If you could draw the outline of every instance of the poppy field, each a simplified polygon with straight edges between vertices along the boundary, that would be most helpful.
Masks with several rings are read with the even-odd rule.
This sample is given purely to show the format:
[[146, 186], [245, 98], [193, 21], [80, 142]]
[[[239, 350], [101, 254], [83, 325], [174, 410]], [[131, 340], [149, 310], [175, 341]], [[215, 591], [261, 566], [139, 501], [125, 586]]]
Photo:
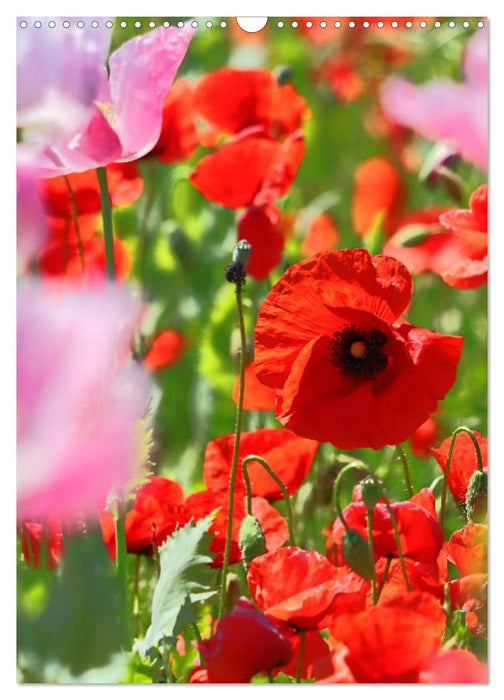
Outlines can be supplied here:
[[488, 93], [487, 22], [478, 18], [272, 18], [257, 34], [243, 31], [234, 18], [25, 18], [17, 18], [17, 673], [18, 683], [487, 683], [487, 239]]

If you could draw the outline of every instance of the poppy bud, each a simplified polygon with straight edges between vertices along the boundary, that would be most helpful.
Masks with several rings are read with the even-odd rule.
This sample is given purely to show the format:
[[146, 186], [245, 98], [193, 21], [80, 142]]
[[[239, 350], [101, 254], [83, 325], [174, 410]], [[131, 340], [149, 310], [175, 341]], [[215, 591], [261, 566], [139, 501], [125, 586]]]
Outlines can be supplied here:
[[466, 502], [465, 506], [467, 519], [471, 523], [475, 522], [480, 523], [484, 522], [485, 517], [487, 513], [487, 508], [488, 478], [486, 473], [478, 470], [473, 473], [469, 482], [466, 498]]
[[258, 520], [253, 515], [248, 515], [242, 520], [239, 536], [239, 545], [243, 559], [247, 565], [256, 557], [266, 552], [266, 545], [264, 533]]
[[374, 563], [367, 542], [357, 530], [353, 529], [346, 529], [342, 539], [342, 545], [343, 557], [350, 568], [363, 578], [367, 580], [372, 580], [374, 575]]
[[368, 510], [372, 510], [379, 502], [382, 494], [378, 485], [372, 477], [367, 477], [360, 482], [360, 488], [362, 501], [364, 502]]
[[275, 68], [273, 72], [277, 80], [280, 85], [284, 85], [286, 83], [290, 82], [293, 76], [293, 70], [290, 66], [286, 65], [280, 65]]

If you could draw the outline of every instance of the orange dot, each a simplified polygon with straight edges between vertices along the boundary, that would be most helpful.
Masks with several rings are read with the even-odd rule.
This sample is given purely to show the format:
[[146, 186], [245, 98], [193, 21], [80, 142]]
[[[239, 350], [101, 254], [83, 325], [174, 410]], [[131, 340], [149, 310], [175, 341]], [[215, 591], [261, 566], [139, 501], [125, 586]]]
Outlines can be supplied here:
[[350, 354], [356, 359], [361, 359], [366, 356], [367, 352], [366, 344], [362, 341], [355, 341], [350, 348]]

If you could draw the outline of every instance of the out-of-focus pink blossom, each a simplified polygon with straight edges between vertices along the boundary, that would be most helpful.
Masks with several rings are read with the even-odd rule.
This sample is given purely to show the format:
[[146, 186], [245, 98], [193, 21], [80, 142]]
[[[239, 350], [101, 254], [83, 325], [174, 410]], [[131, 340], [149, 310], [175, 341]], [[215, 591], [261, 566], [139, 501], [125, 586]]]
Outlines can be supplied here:
[[[40, 28], [34, 26], [35, 17], [26, 18], [27, 26], [23, 28], [20, 23], [23, 18], [18, 18], [17, 41], [17, 111], [18, 127], [23, 128], [23, 138], [45, 145], [55, 136], [70, 133], [91, 116], [98, 93], [100, 79], [109, 50], [111, 31], [105, 24], [107, 18], [101, 18], [96, 28], [92, 26], [89, 18], [72, 17], [69, 21], [70, 27], [63, 27], [64, 18], [58, 18], [55, 28], [49, 27], [47, 18], [43, 18]], [[85, 23], [82, 29], [76, 25], [79, 19]]]
[[455, 82], [444, 78], [435, 79], [423, 85], [415, 85], [404, 79], [397, 77], [390, 77], [383, 86], [381, 95], [383, 107], [387, 115], [395, 121], [412, 129], [429, 139], [435, 141], [444, 140], [452, 144], [460, 155], [480, 168], [486, 170], [488, 161], [487, 134], [488, 81], [487, 62], [487, 30], [483, 28], [475, 33], [467, 45], [463, 66], [466, 82]]
[[97, 503], [103, 503], [110, 491], [121, 488], [129, 478], [139, 456], [137, 421], [145, 416], [148, 407], [149, 383], [145, 370], [128, 359], [129, 345], [136, 314], [131, 292], [120, 286], [81, 291], [28, 281], [21, 285], [18, 292], [17, 348], [18, 471], [17, 476], [18, 498], [18, 520], [23, 521], [56, 515], [70, 517], [78, 514], [98, 518]]
[[136, 159], [148, 153], [157, 142], [161, 130], [163, 105], [194, 31], [189, 22], [183, 28], [173, 27], [161, 27], [125, 42], [109, 57], [109, 76], [103, 64], [97, 79], [97, 89], [94, 107], [90, 118], [81, 122], [73, 132], [55, 140], [46, 149], [40, 159], [41, 175], [50, 176], [83, 171], [108, 164], [117, 160], [127, 161]]
[[23, 149], [18, 147], [17, 160], [17, 194], [16, 198], [17, 206], [17, 265], [19, 273], [24, 271], [47, 238], [48, 230], [37, 184], [37, 179], [34, 175], [34, 169], [30, 162], [30, 155]]

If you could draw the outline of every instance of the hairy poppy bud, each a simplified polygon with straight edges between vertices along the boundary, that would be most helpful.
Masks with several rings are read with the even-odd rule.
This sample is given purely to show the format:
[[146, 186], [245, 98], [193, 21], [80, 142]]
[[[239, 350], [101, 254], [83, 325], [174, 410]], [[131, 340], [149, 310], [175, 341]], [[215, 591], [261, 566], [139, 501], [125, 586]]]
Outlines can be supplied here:
[[466, 502], [465, 506], [467, 518], [470, 523], [480, 523], [484, 522], [487, 512], [488, 477], [486, 473], [478, 470], [474, 472], [469, 482], [466, 498]]
[[256, 557], [265, 553], [266, 549], [265, 537], [259, 521], [253, 515], [248, 515], [242, 520], [239, 536], [239, 545], [243, 559], [247, 565]]
[[371, 477], [367, 477], [360, 482], [360, 489], [362, 501], [364, 502], [368, 510], [372, 510], [379, 502], [382, 494], [377, 482]]
[[342, 545], [343, 557], [350, 568], [366, 580], [371, 580], [374, 575], [374, 564], [367, 542], [357, 530], [353, 529], [346, 529], [342, 539]]

